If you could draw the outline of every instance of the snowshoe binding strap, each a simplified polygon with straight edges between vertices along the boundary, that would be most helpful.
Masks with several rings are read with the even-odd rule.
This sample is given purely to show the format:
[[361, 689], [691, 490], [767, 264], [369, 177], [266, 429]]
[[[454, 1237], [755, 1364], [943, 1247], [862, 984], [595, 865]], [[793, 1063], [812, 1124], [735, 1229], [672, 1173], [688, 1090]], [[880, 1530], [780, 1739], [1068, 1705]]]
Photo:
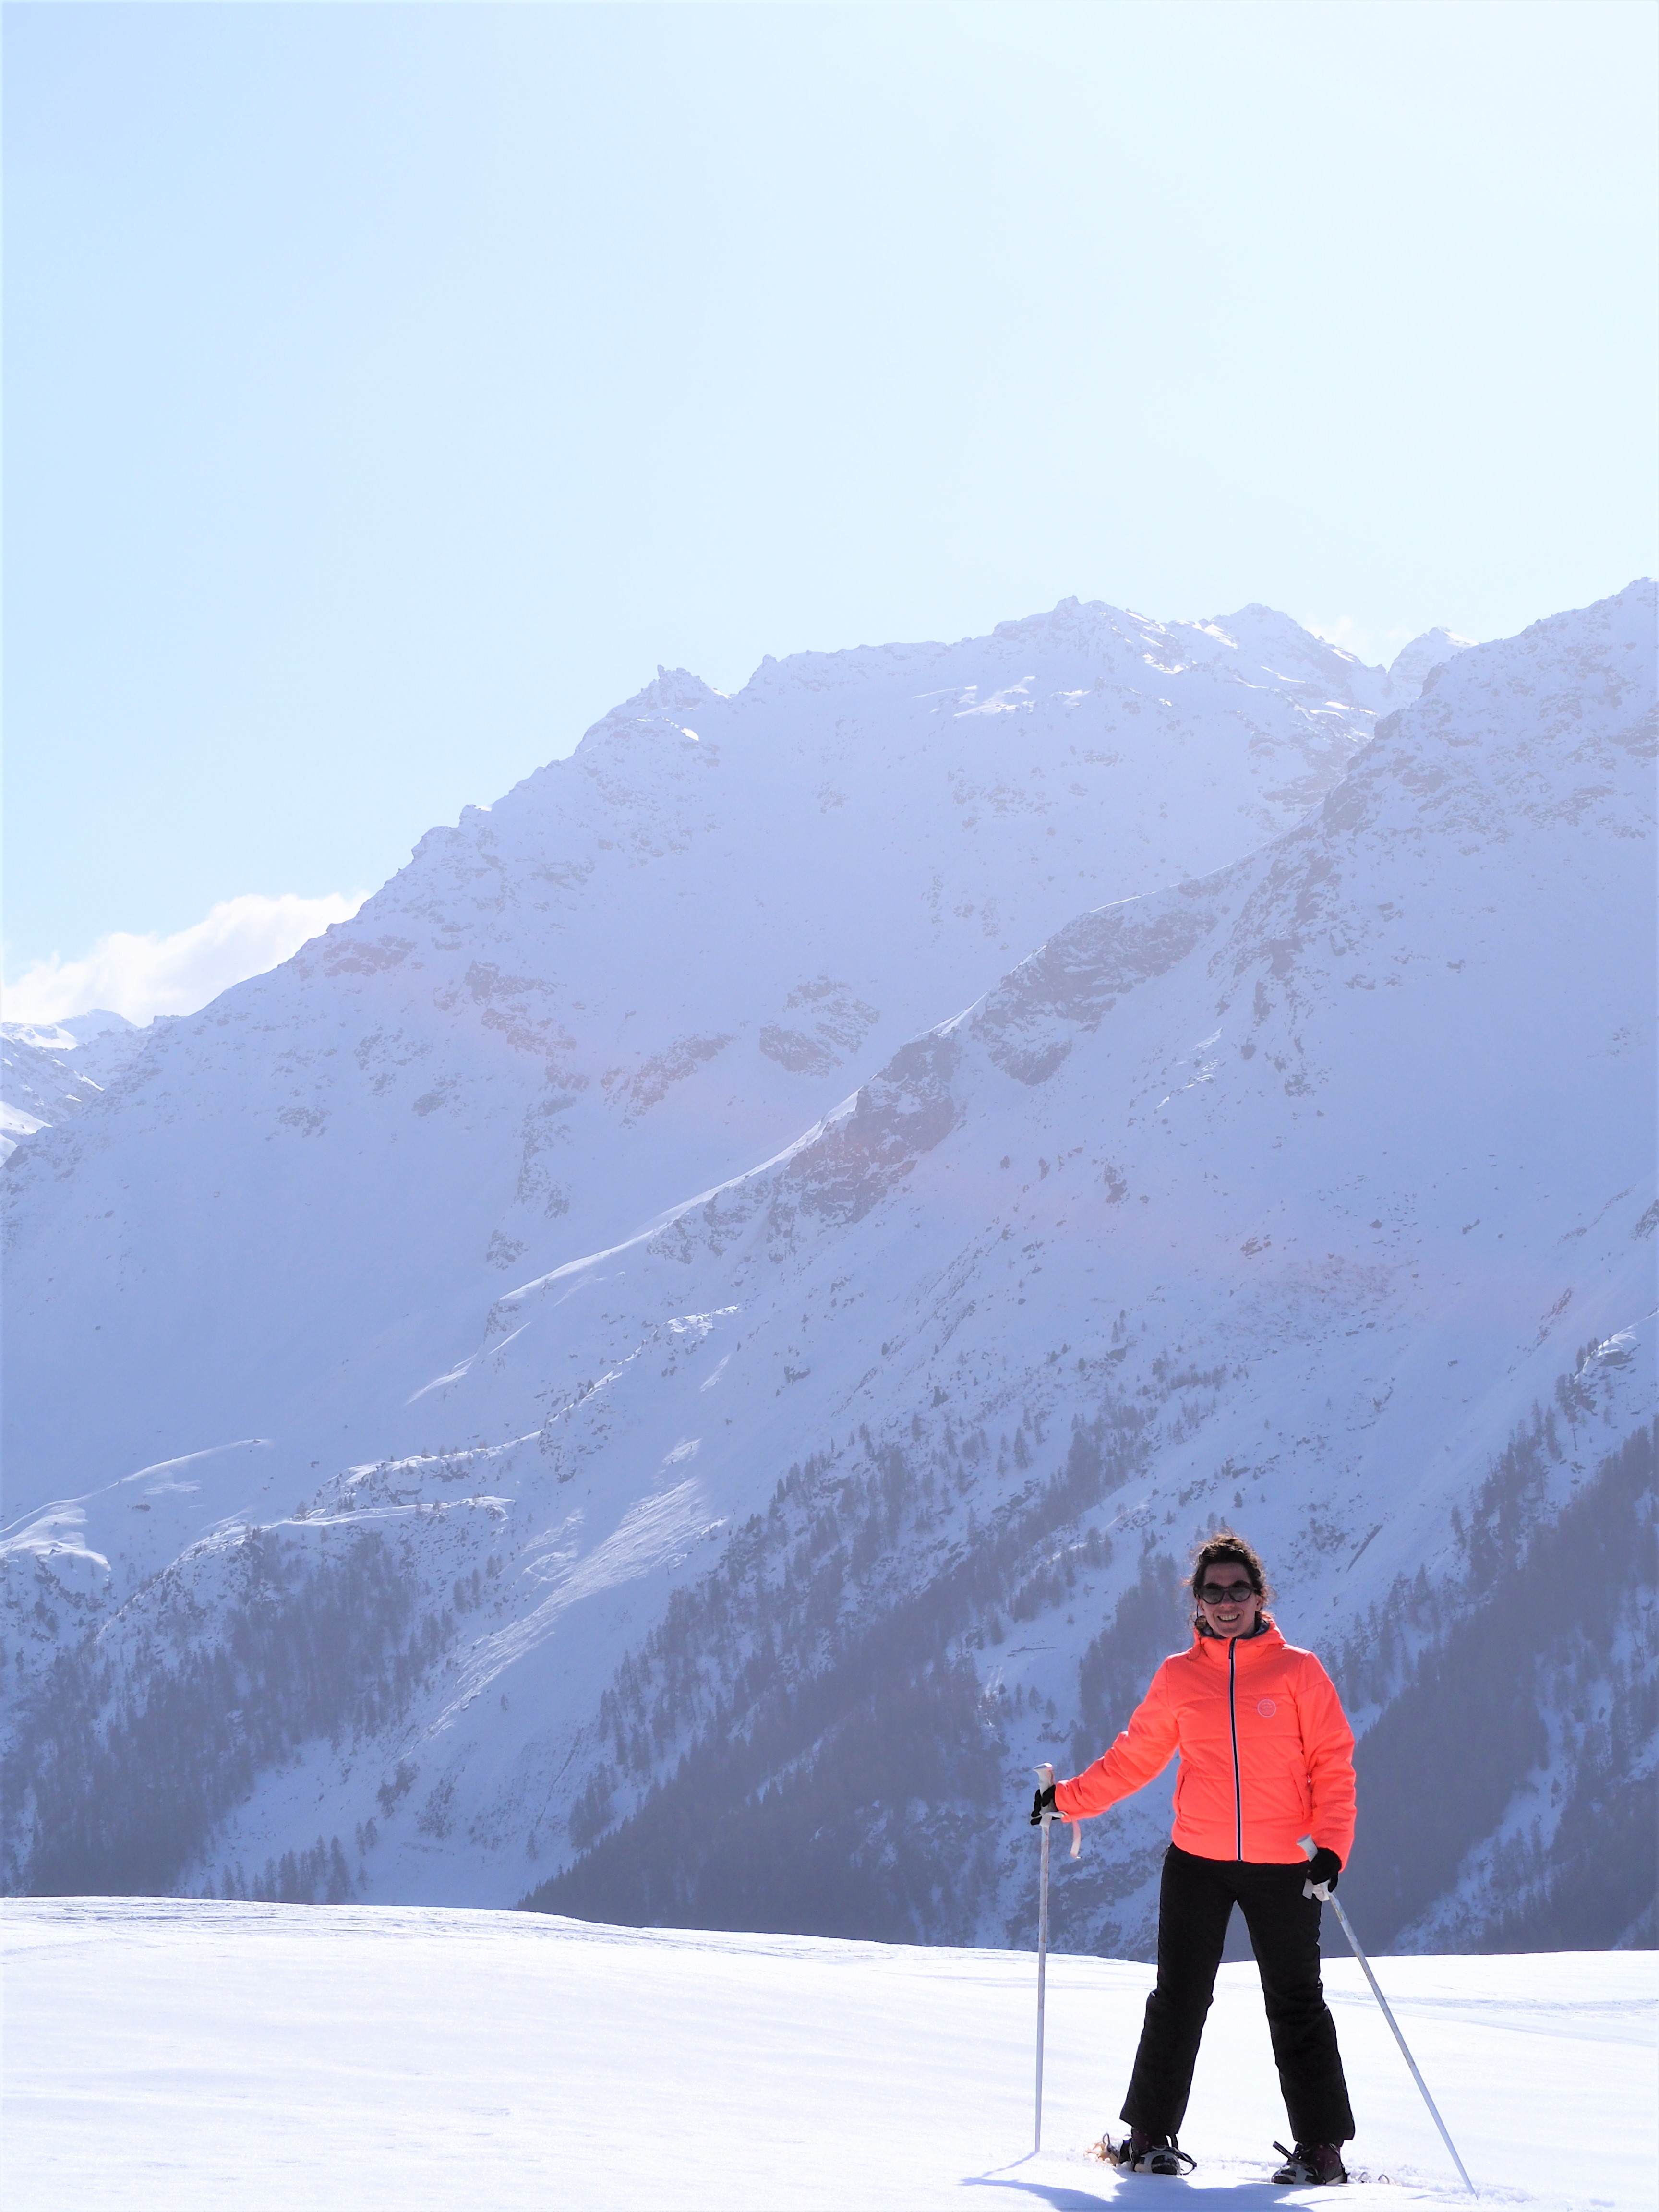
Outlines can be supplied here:
[[1150, 2137], [1137, 2130], [1133, 2130], [1121, 2141], [1115, 2141], [1108, 2131], [1094, 2153], [1121, 2171], [1170, 2176], [1177, 2176], [1194, 2170], [1196, 2160], [1181, 2149], [1172, 2136]]
[[1292, 2150], [1275, 2139], [1273, 2147], [1282, 2154], [1285, 2163], [1275, 2171], [1271, 2179], [1275, 2185], [1287, 2186], [1328, 2186], [1346, 2184], [1349, 2178], [1341, 2160], [1339, 2147], [1330, 2144], [1304, 2145], [1299, 2142]]

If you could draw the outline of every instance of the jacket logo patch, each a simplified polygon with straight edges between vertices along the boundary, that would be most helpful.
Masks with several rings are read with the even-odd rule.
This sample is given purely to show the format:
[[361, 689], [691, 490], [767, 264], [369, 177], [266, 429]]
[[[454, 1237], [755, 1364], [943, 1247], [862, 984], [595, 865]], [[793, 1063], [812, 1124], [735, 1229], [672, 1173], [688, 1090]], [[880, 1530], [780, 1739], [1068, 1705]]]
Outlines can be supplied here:
[[1272, 1698], [1263, 1698], [1258, 1701], [1256, 1708], [1258, 1714], [1265, 1717], [1270, 1717], [1275, 1715], [1277, 1709], [1276, 1701]]

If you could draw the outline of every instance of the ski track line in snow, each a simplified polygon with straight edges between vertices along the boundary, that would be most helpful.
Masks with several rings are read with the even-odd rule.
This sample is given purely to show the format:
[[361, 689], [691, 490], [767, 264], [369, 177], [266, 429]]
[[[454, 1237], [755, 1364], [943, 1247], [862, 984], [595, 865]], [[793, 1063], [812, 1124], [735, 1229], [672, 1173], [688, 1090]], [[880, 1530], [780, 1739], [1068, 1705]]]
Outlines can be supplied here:
[[[1050, 1959], [1046, 2154], [1030, 2157], [1034, 1961], [1029, 1954], [892, 1947], [808, 1937], [623, 1929], [531, 1916], [434, 1908], [295, 1907], [93, 1899], [7, 1901], [0, 1914], [5, 1971], [7, 2212], [376, 2212], [671, 2208], [671, 2212], [1032, 2208], [1071, 2212], [1166, 2191], [1189, 2212], [1255, 2212], [1317, 2202], [1391, 2212], [1468, 2203], [1352, 1962], [1326, 1964], [1360, 2124], [1351, 2166], [1390, 2180], [1329, 2195], [1271, 2188], [1272, 2137], [1286, 2134], [1253, 1966], [1223, 1967], [1182, 2138], [1200, 2164], [1183, 2184], [1122, 2179], [1086, 2157], [1121, 2094], [1152, 1970], [1133, 1963], [1063, 1955]], [[1376, 1968], [1486, 2203], [1565, 2212], [1646, 2212], [1655, 2170], [1656, 1961], [1650, 1953], [1380, 1959]], [[1564, 2160], [1567, 2128], [1594, 2164]]]

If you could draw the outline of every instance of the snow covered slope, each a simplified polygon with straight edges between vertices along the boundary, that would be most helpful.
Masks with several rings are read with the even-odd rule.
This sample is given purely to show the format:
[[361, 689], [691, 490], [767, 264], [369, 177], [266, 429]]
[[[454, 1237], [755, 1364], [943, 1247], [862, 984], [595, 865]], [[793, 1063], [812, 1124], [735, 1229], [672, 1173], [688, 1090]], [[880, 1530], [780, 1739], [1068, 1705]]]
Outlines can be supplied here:
[[[453, 2212], [532, 2207], [778, 2212], [785, 2208], [1090, 2207], [1141, 2202], [1152, 2184], [1118, 2177], [1085, 2154], [1121, 2100], [1151, 1972], [1144, 1966], [1075, 1956], [1049, 1961], [1044, 2154], [1030, 2155], [1034, 1960], [1027, 1954], [625, 1930], [497, 1913], [89, 1902], [7, 1905], [3, 1919], [8, 2032], [4, 2116], [9, 2212], [216, 2212], [226, 2203]], [[1379, 1974], [1484, 2200], [1548, 2212], [1639, 2212], [1652, 2202], [1656, 1991], [1651, 1956], [1382, 1959]], [[1243, 2212], [1322, 2200], [1267, 2184], [1285, 2127], [1253, 1967], [1222, 1972], [1182, 2137], [1200, 2161], [1181, 2203]], [[1333, 1956], [1325, 1972], [1359, 2122], [1350, 2166], [1373, 2178], [1322, 2202], [1399, 2211], [1468, 2203], [1356, 1967]], [[1585, 2154], [1563, 2153], [1565, 2114]]]
[[[1077, 897], [1071, 819], [956, 799], [950, 765], [1021, 722], [957, 686], [935, 757], [926, 708], [884, 766], [897, 833], [863, 873], [790, 827], [782, 792], [709, 834], [658, 799], [714, 770], [648, 714], [602, 726], [584, 775], [649, 744], [657, 781], [625, 783], [612, 825], [647, 819], [663, 866], [586, 848], [608, 923], [649, 912], [637, 938], [583, 939], [608, 1009], [648, 1012], [646, 1058], [582, 1066], [495, 940], [548, 888], [511, 803], [438, 842], [354, 923], [149, 1048], [118, 1100], [17, 1156], [18, 1281], [7, 1339], [25, 1401], [11, 1459], [9, 1655], [20, 1678], [82, 1626], [91, 1639], [21, 1712], [9, 1789], [10, 1885], [508, 1901], [544, 1877], [544, 1903], [604, 1918], [994, 1940], [1024, 1934], [1030, 1901], [1012, 1804], [1036, 1757], [1081, 1763], [1182, 1632], [1174, 1562], [1218, 1515], [1243, 1519], [1276, 1565], [1287, 1632], [1326, 1653], [1366, 1731], [1363, 1843], [1350, 1881], [1379, 1939], [1429, 1945], [1651, 1940], [1653, 1104], [1653, 591], [1650, 586], [1445, 662], [1304, 822], [1262, 844], [1239, 796], [1223, 866], [1107, 907]], [[768, 1024], [647, 1096], [669, 1030], [726, 1023], [769, 959], [806, 977], [836, 928], [836, 987], [907, 1006], [919, 936], [934, 1000], [902, 1041], [884, 1012], [827, 1073], [768, 1050]], [[1069, 1940], [1122, 1952], [1146, 1945], [1160, 1820], [1145, 1802], [1100, 1823], [1060, 1906]], [[1103, 706], [1056, 662], [1026, 795]], [[830, 659], [791, 694], [811, 784], [840, 713]], [[1081, 635], [1146, 672], [1149, 633], [1098, 610], [1060, 610], [1041, 637]], [[975, 996], [987, 896], [1043, 941]], [[1237, 647], [1194, 631], [1176, 654], [1205, 698], [1236, 696]], [[695, 858], [727, 948], [665, 919]], [[777, 890], [777, 937], [750, 954], [738, 910], [757, 873]], [[964, 853], [931, 933], [903, 931], [952, 852]], [[761, 789], [790, 750], [773, 730], [743, 757]], [[1314, 708], [1263, 682], [1264, 707], [1305, 735]], [[787, 1101], [816, 1087], [818, 1119], [791, 1143]], [[975, 650], [1032, 658], [1021, 625]], [[699, 1011], [652, 994], [659, 959]], [[1551, 1577], [1548, 1624], [1517, 1601]]]
[[148, 1037], [114, 1110], [60, 1132], [9, 1178], [7, 1504], [12, 1512], [246, 1433], [272, 1434], [288, 1501], [311, 1468], [376, 1448], [383, 1413], [440, 1369], [407, 1377], [495, 1288], [630, 1232], [660, 1209], [787, 1143], [920, 1029], [973, 1000], [1005, 967], [1079, 909], [1224, 864], [1299, 820], [1368, 737], [1390, 681], [1260, 607], [1226, 623], [1167, 625], [1072, 601], [980, 640], [769, 660], [730, 699], [681, 672], [666, 673], [498, 804], [428, 836], [411, 863], [359, 912], [278, 969]]

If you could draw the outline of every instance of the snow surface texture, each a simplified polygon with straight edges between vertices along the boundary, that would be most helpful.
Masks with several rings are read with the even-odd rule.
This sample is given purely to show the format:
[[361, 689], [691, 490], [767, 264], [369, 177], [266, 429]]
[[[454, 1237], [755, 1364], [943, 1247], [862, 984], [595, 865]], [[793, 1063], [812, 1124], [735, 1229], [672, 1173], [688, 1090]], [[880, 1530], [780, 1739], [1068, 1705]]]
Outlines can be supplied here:
[[[1030, 1954], [895, 1948], [796, 1938], [630, 1931], [531, 1917], [415, 1910], [78, 1902], [5, 1907], [8, 2212], [332, 2211], [333, 2208], [675, 2207], [675, 2212], [1042, 2206], [1070, 2212], [1143, 2198], [1158, 2184], [1115, 2175], [1085, 2155], [1121, 2100], [1151, 1972], [1133, 1964], [1060, 1955], [1048, 1966], [1044, 2154], [1031, 2156], [1035, 1962]], [[1485, 2203], [1647, 2212], [1659, 2148], [1655, 2124], [1656, 1984], [1651, 1956], [1571, 1954], [1379, 1960], [1379, 1976]], [[1254, 1967], [1223, 1968], [1182, 2139], [1200, 2162], [1180, 2201], [1245, 2212], [1319, 2202], [1404, 2209], [1469, 2203], [1355, 1966], [1332, 1958], [1326, 1972], [1359, 2125], [1350, 2167], [1381, 2179], [1338, 2197], [1267, 2184], [1285, 2130]]]
[[[7, 1655], [14, 1684], [7, 1886], [461, 1902], [540, 1901], [601, 1919], [993, 1942], [1030, 1940], [1017, 1800], [1035, 1758], [1080, 1765], [1122, 1723], [1158, 1657], [1182, 1639], [1176, 1563], [1216, 1517], [1243, 1519], [1274, 1564], [1286, 1632], [1326, 1655], [1362, 1728], [1362, 1846], [1346, 1883], [1380, 1944], [1449, 1948], [1653, 1941], [1653, 592], [1621, 596], [1434, 665], [1418, 702], [1372, 726], [1389, 684], [1264, 610], [1187, 629], [1071, 605], [978, 641], [769, 663], [734, 700], [667, 675], [496, 808], [433, 836], [351, 925], [150, 1040], [105, 1100], [22, 1146], [9, 1167]], [[1057, 1907], [1062, 1942], [1145, 1952], [1166, 1805], [1154, 1791], [1099, 1824]]]

